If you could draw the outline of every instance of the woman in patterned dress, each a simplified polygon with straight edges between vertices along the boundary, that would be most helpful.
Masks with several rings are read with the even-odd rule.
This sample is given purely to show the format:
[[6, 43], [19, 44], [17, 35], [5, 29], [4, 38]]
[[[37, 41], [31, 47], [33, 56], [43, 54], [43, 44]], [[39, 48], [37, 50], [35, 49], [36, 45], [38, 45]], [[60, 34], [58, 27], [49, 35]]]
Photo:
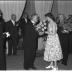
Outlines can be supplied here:
[[44, 60], [50, 62], [50, 65], [45, 68], [49, 69], [48, 68], [58, 69], [57, 62], [57, 61], [62, 59], [63, 58], [62, 53], [61, 47], [59, 39], [57, 32], [57, 23], [56, 25], [55, 20], [52, 14], [50, 13], [46, 13], [48, 14], [45, 14], [46, 19], [49, 23], [48, 24], [48, 28], [46, 32], [44, 32], [48, 34], [47, 39], [45, 46], [44, 56]]

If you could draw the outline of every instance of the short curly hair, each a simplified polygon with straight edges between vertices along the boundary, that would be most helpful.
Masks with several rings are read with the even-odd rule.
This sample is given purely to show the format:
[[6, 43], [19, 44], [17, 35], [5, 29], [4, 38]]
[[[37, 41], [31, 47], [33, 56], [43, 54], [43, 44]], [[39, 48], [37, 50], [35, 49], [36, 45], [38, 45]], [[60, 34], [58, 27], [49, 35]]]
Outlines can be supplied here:
[[50, 17], [54, 22], [55, 20], [55, 18], [51, 12], [48, 13], [47, 14], [46, 12], [45, 17]]

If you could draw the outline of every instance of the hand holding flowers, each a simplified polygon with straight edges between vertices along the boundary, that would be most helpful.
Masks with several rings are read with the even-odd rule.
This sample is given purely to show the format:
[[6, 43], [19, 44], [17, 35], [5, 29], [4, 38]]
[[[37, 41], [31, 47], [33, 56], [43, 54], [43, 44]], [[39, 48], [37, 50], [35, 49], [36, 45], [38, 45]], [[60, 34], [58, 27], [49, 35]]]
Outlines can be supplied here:
[[37, 25], [36, 29], [39, 33], [39, 35], [43, 35], [44, 34], [46, 29], [47, 29], [47, 26], [45, 25], [47, 25], [45, 21], [45, 20], [41, 22]]

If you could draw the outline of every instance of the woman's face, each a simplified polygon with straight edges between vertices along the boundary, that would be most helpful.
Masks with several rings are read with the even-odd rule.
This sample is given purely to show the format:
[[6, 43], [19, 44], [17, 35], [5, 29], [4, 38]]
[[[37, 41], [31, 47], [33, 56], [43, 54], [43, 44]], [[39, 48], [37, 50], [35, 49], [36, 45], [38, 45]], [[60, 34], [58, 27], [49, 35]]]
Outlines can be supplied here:
[[51, 22], [53, 20], [49, 17], [46, 17], [46, 21]]
[[37, 16], [34, 16], [32, 20], [35, 22], [37, 22], [38, 21]]
[[59, 19], [61, 23], [64, 19], [64, 16], [63, 15], [59, 15]]

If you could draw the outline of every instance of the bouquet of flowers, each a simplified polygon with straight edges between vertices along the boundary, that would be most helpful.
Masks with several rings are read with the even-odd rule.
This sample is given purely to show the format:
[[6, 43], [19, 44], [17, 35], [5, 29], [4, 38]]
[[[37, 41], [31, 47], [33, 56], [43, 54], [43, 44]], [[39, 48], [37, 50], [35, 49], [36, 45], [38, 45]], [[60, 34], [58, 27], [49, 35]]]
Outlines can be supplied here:
[[47, 31], [47, 24], [45, 20], [41, 22], [37, 25], [36, 30], [39, 32], [45, 32], [46, 29]]
[[47, 34], [45, 34], [45, 30], [46, 32], [47, 30], [48, 21], [45, 21], [45, 20], [41, 22], [37, 25], [36, 30], [40, 33], [44, 33], [43, 38], [44, 41], [48, 40], [47, 39]]

